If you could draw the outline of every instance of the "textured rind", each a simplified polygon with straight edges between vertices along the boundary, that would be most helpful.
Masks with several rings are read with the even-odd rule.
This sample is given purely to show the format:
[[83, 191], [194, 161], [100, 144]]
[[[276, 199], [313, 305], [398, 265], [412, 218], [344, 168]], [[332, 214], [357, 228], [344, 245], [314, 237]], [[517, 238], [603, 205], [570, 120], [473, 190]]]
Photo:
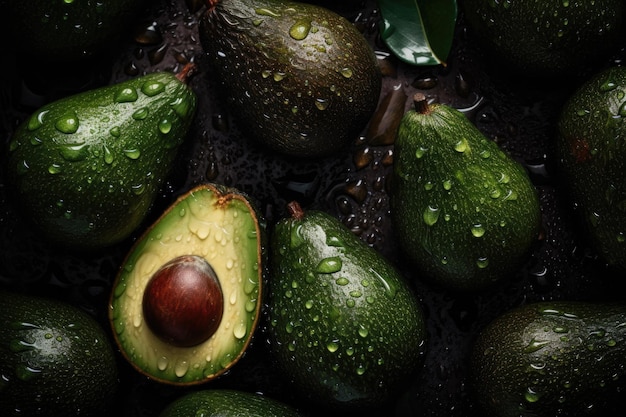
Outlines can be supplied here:
[[523, 167], [500, 149], [495, 142], [488, 139], [460, 112], [446, 105], [433, 104], [425, 114], [412, 110], [406, 113], [401, 123], [395, 145], [392, 192], [392, 224], [401, 249], [422, 273], [420, 278], [448, 289], [465, 291], [484, 289], [514, 272], [527, 255], [533, 242], [537, 239], [541, 223], [541, 213], [536, 191]]
[[618, 304], [562, 301], [532, 303], [512, 309], [494, 320], [477, 337], [470, 360], [471, 378], [471, 388], [486, 417], [515, 417], [548, 416], [562, 417], [580, 414], [580, 410], [595, 410], [593, 415], [618, 408], [621, 403], [621, 392], [626, 384], [623, 362], [626, 339], [626, 307]]
[[[205, 12], [200, 23], [200, 39], [215, 78], [221, 81], [228, 104], [238, 123], [250, 137], [281, 153], [299, 157], [313, 157], [326, 156], [345, 148], [364, 127], [377, 105], [382, 81], [376, 57], [363, 35], [346, 19], [327, 9], [308, 4], [273, 0], [252, 1], [248, 0], [222, 0]], [[294, 39], [288, 32], [298, 24], [306, 34], [303, 40]]]
[[626, 69], [619, 67], [611, 67], [595, 75], [576, 90], [564, 106], [558, 123], [557, 150], [559, 173], [564, 185], [569, 192], [569, 197], [577, 206], [580, 216], [593, 247], [610, 266], [622, 271], [626, 271], [626, 130], [622, 114], [626, 114], [624, 97], [626, 97]]
[[322, 407], [363, 409], [372, 406], [380, 406], [393, 397], [395, 387], [418, 369], [425, 349], [426, 332], [421, 307], [411, 290], [396, 271], [378, 254], [359, 240], [343, 225], [326, 213], [309, 210], [302, 219], [288, 218], [278, 223], [272, 236], [271, 251], [273, 261], [269, 286], [269, 331], [270, 348], [278, 366], [292, 383], [296, 391], [301, 397]]

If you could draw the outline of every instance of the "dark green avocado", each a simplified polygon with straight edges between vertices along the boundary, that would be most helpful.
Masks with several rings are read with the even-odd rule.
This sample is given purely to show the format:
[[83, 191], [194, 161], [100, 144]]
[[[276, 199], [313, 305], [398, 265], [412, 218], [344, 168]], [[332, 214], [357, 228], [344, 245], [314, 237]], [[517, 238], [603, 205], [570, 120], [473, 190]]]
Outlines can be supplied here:
[[297, 395], [317, 408], [351, 411], [380, 407], [398, 395], [407, 379], [419, 370], [425, 350], [426, 338], [425, 320], [418, 300], [404, 279], [391, 264], [376, 251], [364, 243], [337, 219], [321, 211], [304, 211], [294, 202], [290, 204], [290, 216], [278, 222], [272, 235], [270, 252], [272, 261], [269, 285], [269, 347], [273, 358]]
[[391, 204], [392, 223], [400, 248], [421, 272], [420, 278], [445, 288], [460, 291], [474, 291], [484, 289], [514, 273], [527, 256], [533, 243], [538, 237], [541, 226], [541, 213], [537, 193], [526, 172], [520, 164], [501, 150], [495, 142], [485, 137], [464, 114], [453, 108], [439, 103], [428, 104], [424, 95], [418, 93], [415, 98], [415, 109], [408, 110], [401, 122], [395, 143]]
[[326, 156], [338, 151], [352, 141], [365, 126], [377, 105], [381, 87], [381, 75], [375, 55], [364, 36], [346, 19], [327, 9], [309, 4], [279, 0], [209, 0], [207, 10], [202, 17], [200, 25], [200, 39], [211, 67], [211, 77], [220, 80], [228, 103], [239, 124], [248, 135], [280, 153], [300, 157], [313, 157]]
[[124, 35], [143, 4], [145, 0], [36, 0], [3, 0], [0, 4], [6, 8], [2, 13], [7, 13], [11, 18], [6, 20], [9, 26], [8, 31], [11, 41], [15, 43], [18, 56], [34, 61], [46, 61], [63, 62], [81, 60], [95, 56], [115, 44]]
[[626, 371], [624, 367], [626, 355], [626, 307], [622, 304], [604, 304], [584, 302], [554, 301], [528, 304], [514, 309], [497, 318], [480, 333], [475, 343], [471, 357], [471, 385], [475, 398], [482, 408], [480, 415], [487, 417], [559, 417], [619, 415], [623, 410], [623, 391], [626, 387]]
[[134, 245], [121, 266], [113, 287], [110, 302], [109, 316], [115, 339], [123, 355], [136, 370], [154, 380], [169, 384], [182, 385], [197, 384], [209, 381], [223, 374], [238, 362], [250, 344], [258, 323], [262, 301], [262, 282], [265, 265], [264, 223], [246, 196], [237, 190], [205, 183], [193, 188], [174, 202]]
[[577, 89], [569, 99], [562, 110], [558, 124], [557, 151], [559, 175], [577, 209], [586, 232], [580, 236], [588, 238], [591, 245], [606, 263], [621, 271], [626, 271], [626, 125], [624, 121], [626, 114], [626, 69], [622, 67], [612, 67], [597, 74]]
[[108, 336], [93, 318], [81, 310], [63, 302], [0, 290], [0, 413], [3, 417], [32, 416], [65, 416], [108, 417], [118, 386], [116, 358]]
[[224, 389], [197, 391], [184, 395], [172, 402], [158, 417], [245, 417], [300, 417], [301, 415], [292, 407], [263, 395], [254, 393]]
[[24, 213], [49, 241], [71, 249], [92, 250], [112, 245], [125, 239], [139, 226], [146, 216], [170, 170], [195, 114], [196, 96], [184, 81], [191, 67], [187, 67], [177, 75], [167, 72], [154, 73], [65, 97], [43, 106], [20, 124], [10, 140], [7, 168], [10, 184]]
[[593, 65], [618, 49], [624, 34], [626, 18], [626, 3], [622, 0], [504, 0], [500, 1], [488, 0], [463, 0], [460, 4], [471, 33], [492, 59], [492, 63], [499, 68], [503, 66], [517, 74], [534, 77], [550, 77], [575, 74], [586, 66]]

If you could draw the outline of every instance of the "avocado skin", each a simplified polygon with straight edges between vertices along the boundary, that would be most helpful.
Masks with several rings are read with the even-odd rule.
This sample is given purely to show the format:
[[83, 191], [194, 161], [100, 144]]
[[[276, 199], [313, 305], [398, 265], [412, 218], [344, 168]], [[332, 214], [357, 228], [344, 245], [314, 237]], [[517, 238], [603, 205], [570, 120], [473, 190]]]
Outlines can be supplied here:
[[623, 409], [622, 395], [625, 383], [624, 359], [626, 355], [626, 306], [619, 304], [603, 304], [588, 302], [554, 301], [533, 303], [518, 307], [498, 317], [481, 332], [475, 342], [470, 361], [472, 390], [486, 417], [513, 417], [540, 416], [563, 417], [601, 415]]
[[186, 394], [176, 400], [169, 405], [160, 413], [158, 417], [185, 417], [201, 415], [205, 417], [298, 417], [302, 415], [286, 404], [262, 395], [226, 389], [214, 389], [212, 390], [202, 390]]
[[[377, 106], [382, 80], [376, 57], [363, 35], [346, 19], [327, 9], [315, 5], [278, 0], [219, 0], [202, 15], [199, 29], [200, 40], [215, 78], [220, 80], [225, 98], [238, 123], [250, 137], [283, 154], [304, 158], [328, 156], [344, 148], [364, 127]], [[301, 40], [296, 40], [290, 34], [291, 27], [301, 27], [308, 34]]]
[[[169, 172], [193, 118], [196, 105], [196, 95], [172, 73], [159, 72], [66, 97], [43, 106], [20, 124], [11, 138], [7, 166], [10, 184], [25, 214], [49, 241], [74, 250], [95, 250], [118, 243], [128, 237], [143, 221]], [[60, 130], [58, 126], [68, 119], [75, 123]], [[146, 89], [150, 86], [162, 86], [154, 91]]]
[[317, 408], [350, 411], [381, 407], [396, 395], [402, 384], [419, 369], [425, 349], [426, 333], [424, 318], [418, 301], [399, 273], [379, 254], [356, 237], [339, 220], [322, 211], [308, 210], [302, 218], [292, 216], [279, 221], [272, 234], [270, 250], [271, 263], [270, 272], [268, 314], [269, 324], [267, 328], [270, 352], [279, 369], [291, 383], [295, 394]]
[[82, 60], [92, 57], [115, 44], [128, 29], [129, 25], [143, 4], [145, 0], [75, 0], [71, 1], [55, 0], [4, 0], [6, 11], [12, 17], [8, 20], [10, 37], [17, 42], [17, 54], [27, 59], [60, 62]]
[[554, 77], [560, 75], [571, 75], [582, 68], [608, 56], [611, 52], [616, 50], [624, 33], [624, 23], [626, 19], [626, 4], [621, 0], [597, 0], [593, 2], [586, 0], [509, 0], [497, 2], [490, 0], [465, 0], [461, 2], [467, 23], [472, 33], [498, 66], [504, 65], [514, 73], [532, 77]]
[[500, 149], [496, 143], [488, 139], [459, 111], [446, 105], [434, 103], [423, 113], [414, 109], [408, 111], [402, 119], [395, 142], [391, 200], [393, 229], [401, 250], [420, 270], [423, 279], [447, 289], [458, 291], [474, 291], [483, 290], [515, 272], [528, 254], [533, 242], [537, 239], [541, 225], [541, 214], [538, 196], [523, 167]]
[[114, 400], [118, 382], [115, 356], [107, 336], [96, 321], [81, 310], [62, 302], [0, 290], [0, 372], [2, 379], [0, 386], [0, 416], [106, 416]]
[[563, 107], [558, 124], [557, 147], [557, 158], [559, 169], [559, 175], [572, 200], [576, 206], [588, 238], [592, 246], [605, 262], [617, 270], [626, 271], [626, 148], [624, 144], [626, 133], [626, 126], [623, 121], [626, 111], [623, 100], [626, 93], [626, 69], [619, 66], [605, 69], [588, 80], [575, 91]]

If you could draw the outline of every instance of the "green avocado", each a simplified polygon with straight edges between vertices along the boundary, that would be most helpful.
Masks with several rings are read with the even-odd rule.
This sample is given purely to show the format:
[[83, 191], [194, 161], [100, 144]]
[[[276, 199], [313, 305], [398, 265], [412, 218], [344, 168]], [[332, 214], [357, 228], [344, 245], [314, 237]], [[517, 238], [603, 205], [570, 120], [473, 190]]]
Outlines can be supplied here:
[[458, 110], [442, 104], [428, 104], [422, 93], [415, 96], [415, 109], [409, 110], [402, 119], [395, 144], [391, 199], [392, 223], [400, 248], [419, 269], [423, 278], [444, 288], [460, 291], [483, 290], [515, 271], [526, 257], [533, 242], [537, 239], [541, 225], [541, 213], [537, 193], [523, 167], [499, 148], [496, 143], [487, 138]]
[[17, 128], [10, 142], [7, 172], [18, 202], [28, 217], [49, 241], [72, 249], [89, 250], [97, 249], [117, 243], [128, 237], [143, 221], [169, 172], [194, 116], [196, 104], [195, 94], [183, 81], [188, 74], [186, 69], [177, 76], [168, 72], [155, 73], [66, 97], [45, 105], [36, 111]]
[[622, 304], [604, 304], [588, 302], [554, 301], [527, 304], [509, 311], [497, 318], [480, 333], [474, 344], [470, 362], [472, 392], [486, 417], [530, 417], [545, 416], [556, 417], [617, 415], [623, 411], [623, 391], [626, 387], [626, 371], [623, 364], [626, 353], [626, 306]]
[[115, 339], [124, 357], [140, 372], [155, 380], [168, 384], [185, 385], [203, 383], [220, 376], [234, 365], [244, 354], [256, 329], [262, 303], [262, 282], [265, 265], [264, 222], [257, 214], [248, 198], [237, 190], [210, 184], [195, 187], [175, 201], [135, 244], [124, 261], [113, 286], [110, 302], [109, 316]]
[[459, 4], [463, 7], [464, 15], [471, 32], [499, 68], [503, 65], [518, 74], [534, 77], [549, 77], [572, 74], [608, 56], [611, 52], [616, 51], [624, 34], [624, 25], [626, 21], [626, 3], [622, 0], [504, 0], [500, 1], [488, 0], [464, 0]]
[[316, 407], [339, 410], [362, 410], [383, 405], [401, 390], [401, 384], [420, 367], [427, 337], [424, 319], [420, 304], [405, 280], [387, 260], [357, 237], [337, 219], [323, 212], [312, 210], [304, 212], [296, 201], [289, 204], [290, 216], [276, 223], [270, 246], [272, 263], [269, 286], [268, 317], [269, 348], [276, 364], [299, 396]]
[[18, 55], [26, 59], [60, 62], [80, 60], [95, 56], [121, 39], [144, 4], [144, 0], [30, 0], [26, 1], [14, 0], [3, 0], [4, 8], [3, 13], [8, 13], [8, 33], [16, 44]]
[[557, 149], [557, 157], [560, 177], [569, 193], [569, 197], [576, 205], [591, 245], [610, 266], [622, 271], [626, 271], [626, 128], [623, 120], [626, 115], [626, 69], [621, 67], [613, 67], [602, 71], [587, 81], [574, 92], [564, 106], [558, 122]]
[[291, 407], [281, 402], [259, 394], [225, 389], [195, 391], [174, 400], [158, 417], [188, 417], [192, 416], [211, 417], [299, 417], [303, 416]]
[[222, 83], [225, 97], [240, 126], [254, 139], [283, 154], [299, 157], [318, 157], [330, 155], [346, 147], [363, 129], [377, 106], [381, 88], [381, 73], [375, 56], [368, 42], [352, 23], [334, 12], [319, 6], [283, 0], [211, 0], [200, 22], [200, 39], [215, 78]]
[[118, 385], [116, 360], [113, 349], [107, 335], [96, 321], [86, 313], [73, 306], [63, 302], [0, 290], [0, 415], [7, 417], [14, 416], [107, 416], [115, 397]]

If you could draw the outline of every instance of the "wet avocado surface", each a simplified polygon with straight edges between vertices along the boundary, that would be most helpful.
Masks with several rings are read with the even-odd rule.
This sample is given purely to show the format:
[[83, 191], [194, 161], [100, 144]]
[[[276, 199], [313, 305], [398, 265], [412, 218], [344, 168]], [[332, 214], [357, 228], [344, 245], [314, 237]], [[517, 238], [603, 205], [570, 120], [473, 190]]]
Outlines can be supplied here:
[[[543, 216], [543, 233], [528, 262], [511, 275], [511, 280], [487, 293], [469, 297], [432, 289], [419, 282], [415, 283], [426, 306], [431, 342], [423, 372], [402, 391], [391, 416], [440, 416], [444, 409], [447, 416], [462, 417], [475, 414], [475, 404], [467, 392], [466, 361], [469, 339], [492, 318], [514, 305], [535, 299], [582, 298], [604, 300], [624, 297], [611, 282], [617, 276], [603, 266], [580, 236], [569, 205], [563, 202], [555, 172], [552, 143], [555, 116], [565, 90], [572, 86], [520, 84], [515, 76], [506, 81], [490, 79], [476, 48], [461, 36], [446, 68], [412, 68], [393, 64], [393, 58], [379, 61], [386, 67], [382, 98], [392, 95], [390, 114], [398, 113], [393, 103], [406, 101], [416, 89], [460, 108], [478, 127], [521, 162], [538, 190]], [[195, 77], [191, 84], [202, 95], [198, 106], [202, 115], [193, 128], [194, 141], [159, 194], [154, 215], [190, 187], [208, 180], [238, 186], [260, 200], [260, 208], [270, 222], [279, 217], [279, 208], [296, 196], [308, 206], [319, 207], [335, 215], [362, 239], [397, 263], [406, 277], [416, 276], [401, 260], [388, 217], [389, 176], [393, 150], [390, 143], [381, 143], [381, 137], [365, 136], [349, 146], [347, 153], [314, 164], [298, 162], [243, 145], [245, 136], [214, 94], [213, 86]], [[42, 242], [20, 215], [6, 187], [0, 188], [1, 284], [71, 300], [85, 306], [108, 325], [102, 309], [108, 302], [108, 289], [135, 237], [94, 256], [69, 255]], [[25, 109], [78, 84], [126, 80], [144, 71], [175, 70], [193, 56], [204, 66], [196, 36], [198, 17], [186, 7], [194, 1], [165, 0], [152, 3], [133, 27], [136, 31], [109, 66], [92, 67], [77, 77], [74, 66], [65, 68], [66, 74], [53, 74], [56, 81], [43, 85], [33, 82], [28, 73], [16, 72], [1, 81], [25, 82], [25, 90], [16, 94], [14, 104], [2, 103], [11, 115], [0, 124], [3, 137], [14, 128], [16, 120], [27, 117]], [[120, 368], [124, 387], [115, 403], [121, 416], [157, 415], [181, 391], [155, 384], [121, 361]], [[263, 344], [252, 344], [248, 352], [224, 379], [212, 380], [211, 387], [233, 386], [288, 397], [289, 388], [267, 363]], [[377, 19], [370, 1], [362, 8], [348, 7], [342, 12], [363, 30], [375, 46], [373, 27]]]

